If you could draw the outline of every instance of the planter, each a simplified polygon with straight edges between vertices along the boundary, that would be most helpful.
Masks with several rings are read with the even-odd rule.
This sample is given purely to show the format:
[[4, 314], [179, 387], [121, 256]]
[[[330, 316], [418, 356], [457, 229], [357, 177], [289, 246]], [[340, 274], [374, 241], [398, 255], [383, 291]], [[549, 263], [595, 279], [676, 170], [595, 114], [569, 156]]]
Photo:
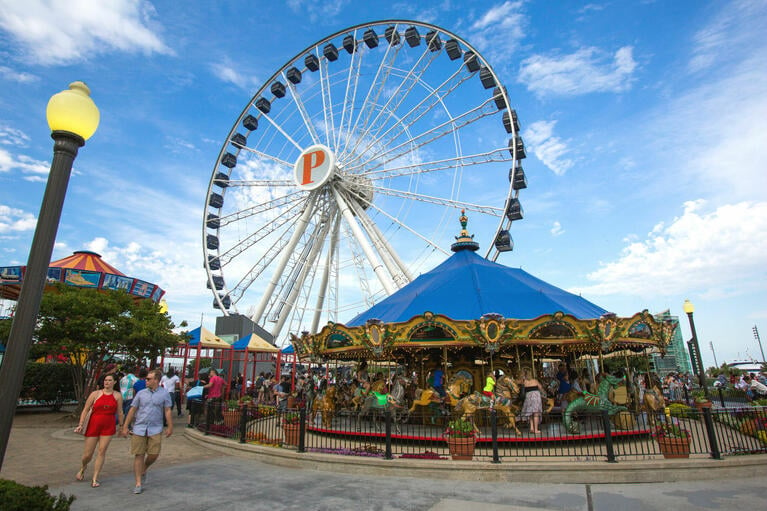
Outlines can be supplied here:
[[285, 440], [284, 444], [298, 446], [299, 442], [299, 430], [300, 424], [284, 424], [283, 427]]
[[475, 438], [471, 437], [447, 437], [447, 441], [450, 453], [453, 460], [472, 460], [475, 446]]
[[700, 412], [702, 413], [703, 409], [708, 408], [712, 408], [712, 403], [711, 401], [697, 402], [697, 400], [694, 404], [696, 409]]
[[240, 416], [240, 412], [236, 410], [223, 411], [223, 418], [224, 426], [237, 428], [239, 426]]
[[297, 408], [296, 405], [296, 398], [292, 396], [289, 396], [287, 402], [287, 409], [292, 410]]
[[661, 452], [665, 458], [689, 458], [690, 450], [690, 438], [689, 436], [685, 438], [663, 437], [656, 438]]

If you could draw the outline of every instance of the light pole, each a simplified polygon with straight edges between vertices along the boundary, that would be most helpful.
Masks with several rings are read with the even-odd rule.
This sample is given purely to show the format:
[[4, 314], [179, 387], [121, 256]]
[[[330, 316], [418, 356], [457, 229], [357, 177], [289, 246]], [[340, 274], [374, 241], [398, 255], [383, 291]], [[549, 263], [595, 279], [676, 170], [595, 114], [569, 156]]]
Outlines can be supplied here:
[[73, 82], [68, 89], [52, 96], [47, 105], [46, 115], [54, 143], [54, 154], [19, 296], [6, 348], [6, 352], [0, 371], [0, 468], [3, 461], [7, 446], [18, 397], [22, 386], [26, 363], [31, 344], [46, 278], [73, 163], [78, 151], [97, 129], [99, 122], [99, 111], [90, 97], [90, 90], [83, 82]]
[[754, 325], [752, 329], [755, 338], [758, 342], [760, 349], [760, 350], [762, 357], [762, 361], [763, 365], [766, 362], [764, 353], [758, 329], [756, 325]]
[[710, 340], [709, 345], [713, 355], [714, 360], [714, 364], [716, 368], [719, 368], [713, 344], [712, 340], [711, 342]]
[[700, 386], [702, 387], [706, 399], [710, 400], [706, 383], [705, 372], [702, 361], [700, 350], [693, 318], [694, 308], [693, 304], [688, 300], [686, 299], [683, 305], [683, 311], [687, 314], [692, 334], [692, 338], [688, 343], [688, 347], [694, 371], [698, 377]]

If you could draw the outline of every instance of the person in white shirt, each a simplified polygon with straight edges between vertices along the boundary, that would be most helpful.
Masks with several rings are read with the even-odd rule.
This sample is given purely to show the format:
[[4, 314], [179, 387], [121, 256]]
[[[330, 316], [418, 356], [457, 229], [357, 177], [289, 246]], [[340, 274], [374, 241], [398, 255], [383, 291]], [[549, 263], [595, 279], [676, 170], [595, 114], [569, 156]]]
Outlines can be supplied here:
[[767, 386], [759, 382], [756, 378], [752, 378], [749, 374], [743, 377], [743, 381], [748, 384], [749, 388], [752, 393], [751, 399], [761, 399], [767, 397]]
[[180, 406], [176, 399], [176, 388], [180, 381], [179, 377], [175, 374], [175, 370], [171, 367], [166, 374], [162, 376], [160, 383], [165, 390], [170, 394], [171, 400], [171, 412], [174, 404], [175, 404], [177, 408], [177, 413], [179, 417], [182, 414]]
[[119, 386], [123, 401], [123, 412], [126, 416], [130, 407], [134, 394], [133, 386], [138, 379], [135, 373], [139, 370], [135, 367], [127, 370], [127, 374], [120, 379]]

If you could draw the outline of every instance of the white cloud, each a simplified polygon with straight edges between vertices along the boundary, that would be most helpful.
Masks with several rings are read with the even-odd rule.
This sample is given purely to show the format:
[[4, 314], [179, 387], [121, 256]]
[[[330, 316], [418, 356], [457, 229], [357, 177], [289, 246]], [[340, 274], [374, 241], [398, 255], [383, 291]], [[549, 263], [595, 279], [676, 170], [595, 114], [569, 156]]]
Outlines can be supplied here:
[[19, 209], [0, 204], [0, 233], [28, 231], [33, 230], [36, 225], [36, 218], [31, 214]]
[[555, 95], [577, 95], [598, 92], [623, 92], [631, 87], [633, 73], [637, 66], [633, 58], [633, 47], [624, 45], [611, 56], [593, 47], [583, 48], [569, 55], [557, 56], [535, 55], [526, 59], [521, 63], [518, 80], [538, 96]]
[[564, 233], [565, 231], [563, 230], [559, 221], [555, 221], [553, 224], [551, 230], [550, 228], [550, 233], [555, 237], [560, 235]]
[[523, 2], [513, 2], [507, 1], [502, 4], [492, 7], [471, 24], [470, 29], [473, 33], [469, 39], [476, 48], [482, 51], [484, 56], [492, 61], [507, 62], [509, 54], [516, 50], [520, 41], [524, 38], [527, 21], [522, 11]]
[[315, 0], [287, 0], [287, 4], [290, 9], [297, 14], [307, 16], [310, 22], [327, 21], [331, 20], [336, 16], [345, 10], [350, 2], [350, 0], [338, 0], [331, 2], [319, 2]]
[[4, 149], [0, 148], [0, 172], [8, 172], [12, 170], [20, 170], [26, 174], [33, 174], [29, 177], [42, 177], [44, 181], [49, 171], [50, 163], [37, 160], [24, 155], [20, 155], [16, 157]]
[[31, 139], [24, 132], [18, 129], [3, 125], [0, 125], [0, 144], [7, 145], [24, 146]]
[[39, 77], [30, 73], [16, 71], [8, 67], [4, 66], [0, 66], [0, 76], [7, 80], [12, 81], [23, 83], [28, 83], [33, 82], [39, 80]]
[[[767, 279], [764, 263], [764, 255], [767, 251], [767, 202], [743, 202], [721, 206], [714, 211], [704, 212], [706, 201], [698, 200], [686, 202], [682, 216], [674, 219], [667, 227], [660, 223], [647, 235], [645, 240], [629, 242], [617, 260], [600, 264], [601, 268], [587, 275], [594, 285], [575, 290], [586, 295], [633, 295], [647, 298], [691, 293], [710, 298], [734, 296], [761, 289]], [[743, 279], [744, 274], [751, 277], [747, 280]]]
[[0, 28], [12, 34], [32, 60], [45, 65], [60, 65], [83, 60], [92, 54], [113, 51], [173, 54], [156, 33], [155, 10], [151, 4], [143, 0], [112, 0], [105, 2], [93, 2], [89, 0], [28, 0], [21, 2], [14, 0], [0, 0]]
[[562, 175], [575, 164], [572, 160], [564, 157], [570, 152], [564, 141], [553, 135], [553, 131], [556, 121], [538, 121], [529, 125], [524, 132], [523, 137], [527, 145], [531, 147], [537, 158], [557, 175]]
[[210, 65], [210, 69], [215, 76], [223, 82], [230, 83], [248, 92], [253, 92], [257, 87], [261, 83], [257, 76], [249, 74], [243, 74], [236, 70], [230, 62], [227, 60], [222, 63], [214, 63]]

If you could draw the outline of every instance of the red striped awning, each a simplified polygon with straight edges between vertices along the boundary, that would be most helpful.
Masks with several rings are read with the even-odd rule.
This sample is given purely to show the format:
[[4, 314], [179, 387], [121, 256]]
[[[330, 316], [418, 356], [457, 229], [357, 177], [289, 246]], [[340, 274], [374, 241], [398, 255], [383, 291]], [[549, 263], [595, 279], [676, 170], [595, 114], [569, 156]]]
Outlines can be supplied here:
[[67, 257], [50, 263], [48, 267], [59, 268], [66, 268], [107, 273], [124, 276], [124, 274], [112, 266], [101, 259], [101, 255], [97, 253], [89, 251], [75, 251], [72, 255]]

